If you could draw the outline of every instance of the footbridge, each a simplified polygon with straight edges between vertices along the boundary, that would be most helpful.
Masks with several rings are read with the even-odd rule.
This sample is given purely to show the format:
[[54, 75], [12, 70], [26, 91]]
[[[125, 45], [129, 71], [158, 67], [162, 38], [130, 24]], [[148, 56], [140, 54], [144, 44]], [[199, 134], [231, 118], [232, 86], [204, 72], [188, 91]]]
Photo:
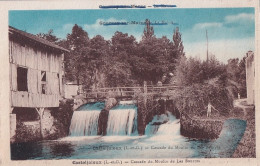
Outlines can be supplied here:
[[177, 86], [173, 84], [163, 84], [158, 86], [148, 85], [144, 84], [144, 86], [120, 87], [106, 87], [91, 89], [87, 89], [82, 92], [77, 96], [74, 97], [74, 108], [86, 103], [104, 100], [107, 98], [115, 98], [119, 100], [130, 100], [134, 98], [140, 94], [141, 93], [147, 96], [153, 95], [154, 98], [165, 99], [170, 99], [172, 95], [176, 90], [182, 88], [179, 86]]
[[149, 85], [130, 87], [108, 87], [92, 89], [87, 89], [85, 92], [81, 93], [81, 97], [82, 96], [86, 99], [97, 99], [109, 97], [109, 96], [117, 98], [132, 98], [139, 94], [140, 93], [144, 93], [148, 95], [152, 95], [160, 97], [169, 97], [172, 92], [181, 87], [171, 84], [164, 84], [160, 86], [157, 86]]

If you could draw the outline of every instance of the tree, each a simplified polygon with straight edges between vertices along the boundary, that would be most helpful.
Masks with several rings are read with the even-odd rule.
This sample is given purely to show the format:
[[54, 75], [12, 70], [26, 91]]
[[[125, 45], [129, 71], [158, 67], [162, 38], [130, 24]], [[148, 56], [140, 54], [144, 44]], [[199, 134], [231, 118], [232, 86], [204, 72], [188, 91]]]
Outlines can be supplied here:
[[181, 38], [181, 35], [177, 27], [173, 35], [173, 43], [165, 36], [161, 38], [156, 38], [153, 28], [150, 24], [150, 22], [147, 18], [143, 36], [138, 46], [138, 57], [136, 57], [133, 70], [136, 76], [140, 76], [136, 78], [141, 81], [138, 82], [146, 81], [151, 82], [154, 84], [161, 80], [164, 75], [169, 75], [169, 73], [174, 73], [177, 61], [180, 57], [184, 56], [183, 48], [184, 49]]
[[238, 58], [230, 59], [228, 60], [227, 69], [227, 74], [228, 84], [233, 87], [232, 90], [231, 90], [234, 96], [237, 96], [238, 93], [240, 93], [241, 97], [246, 97], [246, 70], [245, 61], [245, 57], [242, 57], [244, 58], [240, 60], [240, 62]]
[[67, 44], [69, 51], [70, 49], [70, 53], [69, 57], [66, 58], [67, 62], [68, 63], [66, 63], [69, 67], [67, 71], [67, 76], [72, 80], [76, 80], [78, 85], [83, 82], [84, 82], [86, 74], [86, 64], [87, 60], [86, 58], [88, 54], [89, 50], [89, 38], [87, 32], [84, 31], [81, 27], [76, 24], [75, 24], [72, 29], [72, 33], [67, 35]]
[[53, 33], [53, 29], [50, 29], [47, 34], [43, 33], [40, 33], [35, 36], [37, 36], [44, 39], [49, 41], [50, 42], [57, 43], [59, 40], [60, 39], [56, 37]]
[[89, 72], [89, 76], [88, 79], [90, 80], [88, 84], [93, 86], [93, 88], [102, 87], [106, 86], [105, 85], [105, 77], [104, 75], [107, 69], [106, 70], [106, 65], [108, 62], [108, 60], [111, 55], [110, 46], [110, 42], [105, 40], [102, 36], [98, 35], [94, 37], [90, 40], [90, 42], [89, 53], [87, 59], [87, 68]]
[[114, 57], [110, 57], [112, 58], [109, 58], [106, 68], [105, 74], [106, 76], [106, 82], [107, 86], [112, 87], [125, 86], [130, 85], [132, 84], [131, 73], [130, 67], [128, 63], [121, 62], [115, 59], [117, 58]]
[[150, 20], [146, 19], [145, 22], [145, 28], [143, 34], [142, 40], [148, 40], [156, 36], [154, 34], [154, 29], [153, 28], [150, 24]]
[[175, 75], [175, 79], [178, 85], [182, 87], [182, 88], [176, 90], [173, 95], [177, 104], [178, 109], [189, 114], [194, 114], [198, 116], [205, 115], [202, 110], [205, 110], [205, 106], [210, 102], [218, 109], [221, 115], [225, 115], [229, 113], [233, 106], [233, 99], [234, 97], [231, 84], [227, 76], [227, 66], [221, 63], [213, 57], [207, 61], [201, 61], [200, 59], [192, 58], [188, 59], [184, 56], [180, 58], [179, 63], [176, 68]]
[[174, 29], [173, 40], [173, 54], [174, 58], [179, 58], [185, 55], [184, 50], [183, 41], [182, 43], [181, 35], [179, 31], [179, 29], [177, 26], [175, 30]]
[[167, 47], [166, 43], [169, 42], [164, 38], [158, 39], [154, 37], [153, 37], [149, 40], [145, 39], [141, 41], [140, 42], [138, 49], [138, 56], [135, 66], [135, 74], [144, 81], [149, 81], [155, 84], [160, 80], [165, 72], [167, 72], [168, 68], [167, 55]]
[[133, 80], [132, 76], [133, 76], [132, 70], [133, 60], [137, 53], [136, 46], [137, 48], [137, 43], [135, 38], [131, 35], [129, 37], [127, 33], [118, 32], [117, 30], [111, 39], [111, 56], [105, 61], [107, 62], [105, 67], [106, 69], [106, 81], [109, 87], [110, 86], [129, 86], [133, 84]]

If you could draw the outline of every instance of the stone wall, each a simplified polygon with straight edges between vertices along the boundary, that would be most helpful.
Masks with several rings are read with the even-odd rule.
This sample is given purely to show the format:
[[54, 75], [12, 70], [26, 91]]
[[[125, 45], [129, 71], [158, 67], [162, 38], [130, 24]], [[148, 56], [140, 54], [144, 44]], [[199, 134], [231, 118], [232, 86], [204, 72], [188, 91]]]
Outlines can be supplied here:
[[218, 138], [223, 126], [223, 121], [208, 119], [193, 119], [188, 116], [189, 115], [181, 114], [180, 121], [181, 126], [180, 130], [182, 135], [187, 137], [201, 139], [214, 139]]

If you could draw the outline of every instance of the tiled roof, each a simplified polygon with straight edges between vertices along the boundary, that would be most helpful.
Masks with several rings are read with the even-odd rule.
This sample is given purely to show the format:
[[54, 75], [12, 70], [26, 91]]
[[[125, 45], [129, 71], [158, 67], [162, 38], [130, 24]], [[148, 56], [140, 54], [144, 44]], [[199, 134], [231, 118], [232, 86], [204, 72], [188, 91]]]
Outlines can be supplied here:
[[29, 39], [40, 43], [47, 46], [60, 50], [64, 51], [69, 52], [69, 50], [65, 49], [64, 48], [57, 45], [53, 43], [39, 37], [38, 37], [35, 35], [19, 30], [13, 27], [9, 26], [9, 33], [13, 34], [17, 34]]

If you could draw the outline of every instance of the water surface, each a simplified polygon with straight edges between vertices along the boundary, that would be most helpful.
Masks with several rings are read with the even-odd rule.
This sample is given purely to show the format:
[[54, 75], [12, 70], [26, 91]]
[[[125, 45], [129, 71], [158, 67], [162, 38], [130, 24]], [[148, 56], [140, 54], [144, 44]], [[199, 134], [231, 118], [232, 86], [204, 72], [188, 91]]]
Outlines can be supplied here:
[[234, 152], [244, 133], [246, 126], [246, 121], [234, 119], [227, 120], [224, 124], [223, 129], [218, 139], [214, 140], [200, 140], [190, 139], [181, 135], [180, 134], [180, 121], [173, 116], [170, 116], [168, 122], [161, 125], [156, 133], [152, 135], [136, 136], [90, 136], [74, 137], [72, 136], [50, 141], [43, 141], [31, 143], [19, 143], [11, 145], [11, 156], [12, 160], [19, 160], [32, 159], [36, 160], [45, 159], [110, 159], [145, 158], [143, 159], [152, 158], [220, 158], [230, 158]]

